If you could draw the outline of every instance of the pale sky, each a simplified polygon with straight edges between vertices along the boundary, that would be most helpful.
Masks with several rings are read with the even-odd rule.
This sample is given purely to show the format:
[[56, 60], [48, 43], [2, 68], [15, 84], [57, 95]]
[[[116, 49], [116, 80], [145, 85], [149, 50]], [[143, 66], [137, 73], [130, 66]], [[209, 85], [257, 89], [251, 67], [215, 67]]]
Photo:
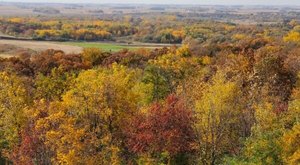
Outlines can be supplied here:
[[212, 5], [300, 5], [300, 0], [0, 0], [0, 2], [38, 2], [59, 3], [113, 3], [120, 4], [129, 3], [150, 4], [191, 4]]

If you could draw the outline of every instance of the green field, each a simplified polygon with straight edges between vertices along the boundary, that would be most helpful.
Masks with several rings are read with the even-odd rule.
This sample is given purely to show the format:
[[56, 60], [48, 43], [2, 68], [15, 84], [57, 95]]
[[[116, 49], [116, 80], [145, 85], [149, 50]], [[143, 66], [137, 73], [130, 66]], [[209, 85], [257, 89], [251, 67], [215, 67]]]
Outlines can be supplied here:
[[84, 48], [97, 48], [101, 49], [105, 51], [119, 51], [123, 49], [133, 49], [142, 48], [142, 46], [140, 47], [138, 46], [122, 45], [115, 43], [102, 43], [98, 42], [100, 43], [92, 42], [64, 42], [63, 44], [75, 46], [78, 46]]

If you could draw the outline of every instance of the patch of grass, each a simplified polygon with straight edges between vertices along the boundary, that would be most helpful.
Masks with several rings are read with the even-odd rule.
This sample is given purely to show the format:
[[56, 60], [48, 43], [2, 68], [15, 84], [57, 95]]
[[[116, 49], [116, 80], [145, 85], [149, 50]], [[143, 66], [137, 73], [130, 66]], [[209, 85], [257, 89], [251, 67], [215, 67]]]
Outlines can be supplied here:
[[103, 43], [97, 42], [99, 43], [95, 42], [63, 42], [62, 44], [68, 45], [77, 46], [84, 48], [97, 48], [101, 49], [105, 51], [119, 51], [123, 49], [136, 49], [139, 47], [133, 47], [129, 45], [128, 46], [124, 45], [119, 45], [115, 43]]

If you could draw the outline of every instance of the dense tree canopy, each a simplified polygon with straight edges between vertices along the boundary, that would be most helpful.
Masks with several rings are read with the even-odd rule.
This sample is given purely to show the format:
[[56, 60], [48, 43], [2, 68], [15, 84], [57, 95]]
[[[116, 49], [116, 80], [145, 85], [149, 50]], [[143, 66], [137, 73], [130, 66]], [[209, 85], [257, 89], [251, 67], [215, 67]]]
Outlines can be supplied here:
[[22, 18], [1, 18], [0, 30], [7, 34], [54, 40], [63, 39], [86, 40], [99, 40], [130, 36], [141, 41], [165, 43], [184, 43], [177, 46], [163, 48], [124, 50], [117, 52], [108, 52], [95, 48], [87, 48], [78, 54], [68, 54], [58, 50], [50, 50], [34, 53], [28, 52], [8, 58], [0, 58], [0, 163], [8, 163], [29, 165], [40, 164], [66, 164], [70, 165], [91, 164], [198, 164], [204, 165], [223, 164], [300, 164], [300, 71], [299, 24], [294, 21], [287, 23], [268, 25], [243, 25], [206, 21], [178, 21], [174, 18], [142, 19], [134, 25], [135, 19], [112, 22], [107, 20], [53, 19], [20, 17]]

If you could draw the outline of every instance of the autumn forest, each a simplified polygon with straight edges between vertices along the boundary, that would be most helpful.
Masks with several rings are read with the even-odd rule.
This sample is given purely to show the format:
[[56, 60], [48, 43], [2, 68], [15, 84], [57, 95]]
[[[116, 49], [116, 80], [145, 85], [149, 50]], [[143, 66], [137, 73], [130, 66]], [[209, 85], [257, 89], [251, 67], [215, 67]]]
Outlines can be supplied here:
[[[215, 19], [203, 19], [199, 16], [180, 11], [172, 12], [152, 12], [159, 17], [152, 17], [146, 14], [108, 13], [102, 12], [103, 17], [87, 15], [82, 16], [38, 14], [31, 16], [0, 16], [0, 38], [30, 42], [65, 44], [69, 42], [94, 43], [117, 43], [126, 45], [137, 44], [158, 44], [158, 46], [142, 46], [119, 50], [105, 50], [95, 47], [83, 47], [81, 52], [68, 53], [58, 49], [35, 50], [22, 48], [15, 51], [19, 45], [0, 44], [0, 164], [7, 165], [147, 165], [213, 165], [217, 164], [232, 165], [300, 165], [300, 17], [293, 12], [283, 13], [276, 23], [260, 23], [258, 16], [248, 15], [252, 23], [246, 22], [224, 21], [220, 15]], [[237, 16], [223, 13], [226, 18], [235, 20]]]

